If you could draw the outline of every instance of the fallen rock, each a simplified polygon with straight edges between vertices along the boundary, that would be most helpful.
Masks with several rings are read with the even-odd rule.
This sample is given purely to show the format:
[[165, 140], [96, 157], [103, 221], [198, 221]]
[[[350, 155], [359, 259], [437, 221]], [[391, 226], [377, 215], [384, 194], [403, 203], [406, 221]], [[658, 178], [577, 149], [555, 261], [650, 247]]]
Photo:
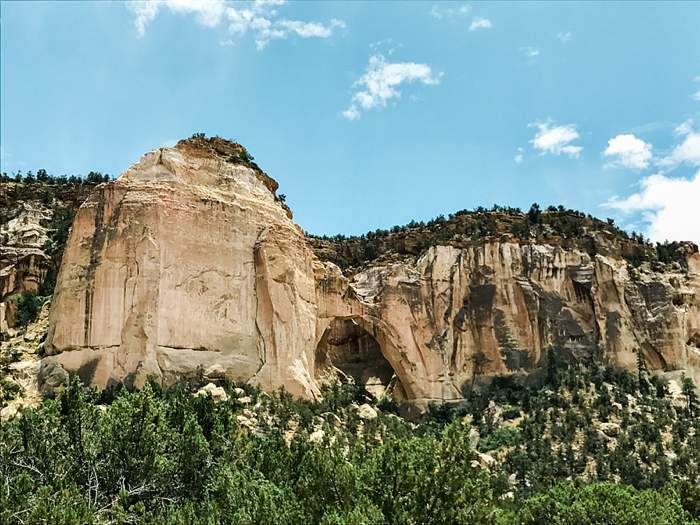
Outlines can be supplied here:
[[488, 454], [475, 451], [476, 457], [471, 463], [473, 467], [478, 468], [485, 469], [489, 469], [495, 465], [496, 461], [494, 457]]
[[38, 380], [39, 390], [42, 395], [50, 397], [54, 396], [58, 388], [63, 386], [68, 385], [70, 379], [68, 373], [59, 362], [50, 358], [42, 360], [38, 374]]
[[0, 421], [6, 421], [15, 417], [19, 412], [17, 406], [13, 404], [14, 405], [9, 405], [5, 407], [0, 410]]
[[600, 429], [606, 436], [613, 437], [619, 435], [620, 429], [620, 425], [616, 423], [610, 422], [602, 422], [598, 424]]
[[313, 432], [309, 435], [309, 441], [313, 443], [318, 443], [322, 442], [325, 435], [325, 433], [322, 429], [318, 429]]
[[195, 394], [197, 396], [204, 396], [209, 395], [216, 402], [223, 402], [228, 400], [229, 398], [223, 387], [218, 386], [212, 383], [208, 383], [208, 384], [198, 390]]
[[378, 415], [377, 411], [370, 405], [365, 403], [358, 407], [358, 416], [362, 419], [366, 420], [370, 420], [375, 419]]
[[472, 427], [469, 431], [468, 438], [469, 445], [472, 450], [476, 450], [480, 439], [480, 434], [478, 430], [476, 428]]

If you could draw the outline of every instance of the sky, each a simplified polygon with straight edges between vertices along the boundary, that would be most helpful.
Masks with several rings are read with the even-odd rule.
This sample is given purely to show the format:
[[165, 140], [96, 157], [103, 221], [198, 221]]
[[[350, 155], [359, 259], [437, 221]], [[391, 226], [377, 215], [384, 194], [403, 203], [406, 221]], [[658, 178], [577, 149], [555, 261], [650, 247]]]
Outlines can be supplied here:
[[278, 182], [300, 225], [312, 234], [355, 234], [495, 203], [527, 209], [531, 203], [562, 205], [605, 218], [657, 240], [692, 240], [700, 244], [700, 2], [543, 3], [351, 2], [212, 1], [168, 0], [135, 2], [0, 2], [0, 165], [4, 172], [44, 169], [53, 174], [84, 174], [95, 170], [117, 176], [149, 150], [168, 145], [197, 132], [229, 138], [245, 145], [262, 168]]

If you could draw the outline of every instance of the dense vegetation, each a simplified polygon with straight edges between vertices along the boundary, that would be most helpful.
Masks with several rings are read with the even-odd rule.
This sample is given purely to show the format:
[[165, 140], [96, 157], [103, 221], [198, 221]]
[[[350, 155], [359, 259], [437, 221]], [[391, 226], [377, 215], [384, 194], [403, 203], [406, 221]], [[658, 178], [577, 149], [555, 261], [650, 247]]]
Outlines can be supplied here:
[[[700, 521], [700, 420], [692, 383], [674, 403], [663, 380], [648, 377], [641, 366], [637, 377], [610, 369], [552, 365], [545, 384], [527, 388], [507, 379], [498, 380], [457, 409], [437, 408], [421, 424], [413, 424], [392, 413], [393, 403], [383, 398], [378, 418], [363, 420], [357, 406], [368, 398], [354, 385], [335, 385], [317, 402], [299, 401], [284, 393], [268, 395], [246, 386], [244, 393], [224, 384], [231, 398], [217, 403], [210, 396], [195, 396], [196, 381], [164, 390], [153, 382], [138, 392], [97, 392], [85, 389], [76, 380], [56, 397], [0, 426], [0, 523], [102, 523], [397, 524], [688, 524]], [[614, 438], [606, 438], [600, 424], [619, 421]], [[483, 468], [484, 454], [473, 449], [493, 454], [489, 468]]]
[[16, 326], [25, 326], [35, 321], [43, 304], [47, 298], [38, 295], [32, 292], [25, 292], [9, 297], [9, 301], [16, 305], [17, 309], [16, 318]]
[[551, 206], [542, 211], [536, 202], [527, 212], [514, 208], [495, 205], [490, 209], [479, 207], [472, 211], [462, 210], [445, 217], [441, 215], [427, 222], [412, 222], [403, 226], [395, 226], [388, 230], [379, 229], [360, 236], [321, 236], [307, 235], [316, 253], [321, 259], [330, 261], [345, 269], [357, 268], [382, 257], [394, 255], [418, 255], [430, 246], [439, 245], [449, 245], [463, 247], [478, 245], [486, 240], [513, 240], [524, 243], [531, 242], [559, 245], [568, 249], [576, 248], [593, 255], [600, 254], [624, 257], [631, 265], [638, 266], [644, 262], [677, 263], [684, 265], [686, 256], [698, 249], [692, 243], [670, 242], [653, 244], [642, 235], [634, 232], [630, 234], [617, 227], [612, 219], [603, 221], [578, 211]]

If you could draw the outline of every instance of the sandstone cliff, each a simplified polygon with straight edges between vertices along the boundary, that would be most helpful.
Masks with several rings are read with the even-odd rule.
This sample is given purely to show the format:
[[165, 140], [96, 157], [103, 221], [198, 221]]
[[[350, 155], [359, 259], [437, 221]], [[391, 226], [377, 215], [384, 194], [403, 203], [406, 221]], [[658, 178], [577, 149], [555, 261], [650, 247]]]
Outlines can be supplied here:
[[60, 365], [101, 388], [120, 381], [140, 386], [151, 373], [169, 382], [202, 369], [207, 376], [254, 382], [270, 390], [282, 386], [296, 395], [316, 396], [323, 381], [340, 375], [351, 376], [378, 396], [388, 387], [394, 397], [419, 402], [459, 399], [479, 380], [502, 374], [531, 376], [544, 367], [551, 351], [565, 359], [607, 359], [621, 366], [636, 368], [638, 350], [650, 369], [665, 371], [683, 369], [700, 381], [700, 259], [695, 248], [683, 253], [680, 262], [632, 265], [624, 258], [639, 245], [613, 238], [609, 231], [592, 232], [584, 242], [567, 242], [563, 234], [542, 228], [544, 235], [520, 236], [495, 230], [486, 235], [478, 228], [469, 235], [446, 224], [437, 224], [438, 238], [401, 239], [402, 250], [374, 246], [365, 263], [345, 271], [329, 261], [341, 262], [337, 243], [308, 239], [292, 221], [288, 208], [276, 195], [277, 184], [256, 166], [241, 146], [224, 140], [196, 138], [148, 153], [117, 180], [100, 186], [77, 212], [62, 264], [53, 300], [43, 366]]

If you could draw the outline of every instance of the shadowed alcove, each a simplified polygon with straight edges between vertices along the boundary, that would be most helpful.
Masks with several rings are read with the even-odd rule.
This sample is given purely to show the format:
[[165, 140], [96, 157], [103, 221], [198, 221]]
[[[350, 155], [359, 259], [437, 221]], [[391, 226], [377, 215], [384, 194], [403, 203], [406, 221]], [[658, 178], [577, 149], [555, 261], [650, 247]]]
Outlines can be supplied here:
[[343, 382], [351, 380], [356, 384], [364, 387], [366, 391], [378, 400], [385, 394], [390, 394], [395, 401], [405, 400], [405, 394], [392, 366], [386, 359], [377, 340], [353, 319], [336, 318], [331, 323], [323, 335], [316, 349], [315, 362], [315, 377], [322, 382], [330, 382], [336, 380]]

